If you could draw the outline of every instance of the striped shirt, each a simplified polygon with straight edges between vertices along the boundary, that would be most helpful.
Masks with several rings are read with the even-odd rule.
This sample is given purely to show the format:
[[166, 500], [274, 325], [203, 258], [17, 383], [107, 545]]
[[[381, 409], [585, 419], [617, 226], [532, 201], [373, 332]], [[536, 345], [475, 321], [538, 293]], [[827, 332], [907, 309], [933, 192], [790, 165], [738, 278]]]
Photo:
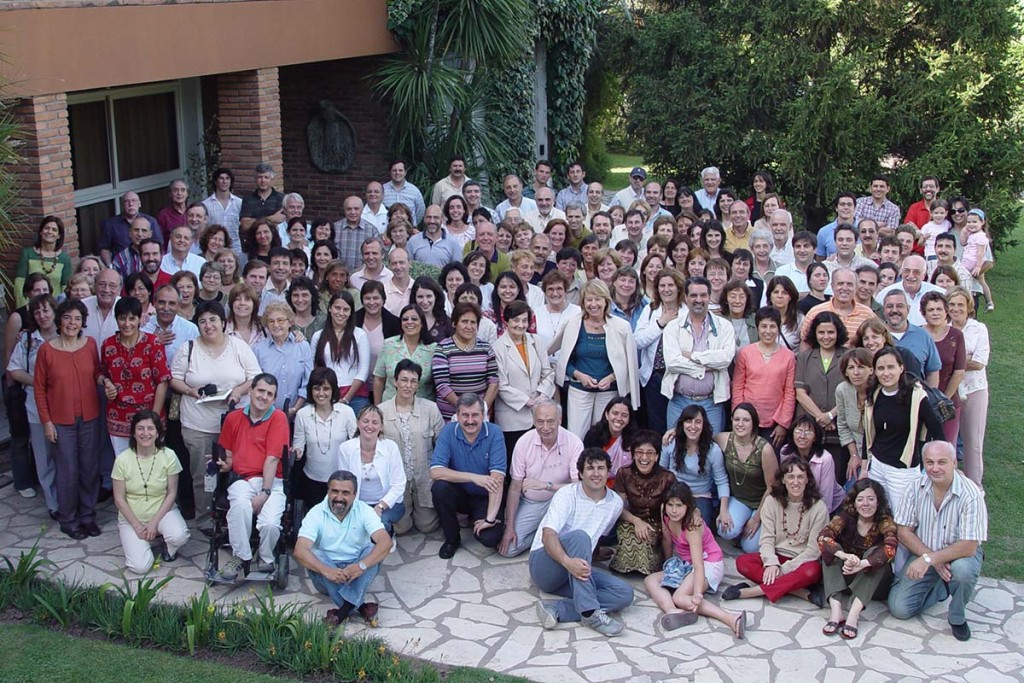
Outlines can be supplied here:
[[415, 225], [419, 224], [422, 220], [425, 210], [424, 198], [418, 187], [406, 181], [401, 188], [397, 188], [392, 180], [383, 184], [383, 205], [388, 208], [397, 203], [401, 203], [410, 209], [413, 215]]
[[945, 548], [959, 541], [976, 541], [980, 543], [987, 541], [988, 514], [983, 495], [974, 483], [959, 471], [954, 471], [954, 479], [937, 511], [934, 504], [933, 485], [927, 474], [922, 474], [918, 481], [907, 487], [895, 515], [897, 525], [911, 528], [925, 545], [933, 551]]
[[470, 351], [464, 351], [457, 346], [453, 338], [447, 338], [440, 342], [432, 360], [432, 369], [436, 390], [439, 410], [446, 421], [450, 421], [455, 413], [455, 407], [447, 400], [453, 393], [457, 396], [472, 392], [483, 397], [489, 385], [498, 383], [497, 365], [494, 351], [492, 347], [478, 340]]
[[872, 196], [865, 196], [857, 199], [855, 204], [854, 225], [865, 219], [869, 219], [875, 221], [879, 228], [887, 226], [894, 229], [900, 225], [900, 207], [886, 198], [880, 207], [874, 205]]
[[600, 537], [609, 533], [621, 514], [623, 507], [622, 497], [608, 488], [604, 497], [600, 502], [595, 502], [585, 494], [581, 482], [561, 488], [553, 495], [531, 547], [531, 553], [543, 548], [543, 529], [549, 528], [560, 535], [569, 531], [582, 530], [591, 538], [592, 552], [597, 546]]

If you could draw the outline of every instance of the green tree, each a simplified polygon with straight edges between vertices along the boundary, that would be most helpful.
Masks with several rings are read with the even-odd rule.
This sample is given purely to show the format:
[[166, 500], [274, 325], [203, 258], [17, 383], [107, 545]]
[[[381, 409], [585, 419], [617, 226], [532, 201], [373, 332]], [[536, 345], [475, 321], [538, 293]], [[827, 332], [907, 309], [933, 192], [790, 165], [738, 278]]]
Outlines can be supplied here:
[[[20, 161], [15, 142], [20, 132], [10, 110], [12, 103], [4, 100], [0, 105], [0, 249], [5, 253], [17, 253], [19, 247], [17, 238], [20, 232], [17, 222], [18, 186], [16, 175], [10, 170], [10, 166]], [[8, 272], [4, 271], [0, 273], [0, 282], [7, 293], [14, 299], [13, 279]]]
[[843, 189], [865, 194], [871, 175], [888, 172], [894, 191], [891, 196], [904, 208], [918, 199], [917, 185], [922, 174], [941, 177], [946, 197], [959, 192], [987, 210], [997, 241], [1017, 224], [1024, 158], [1018, 114], [1022, 109], [1019, 8], [1016, 0], [712, 0], [665, 0], [643, 4], [620, 28], [616, 51], [628, 109], [629, 133], [646, 160], [659, 170], [695, 180], [700, 168], [712, 163], [721, 167], [726, 180], [743, 188], [758, 168], [770, 169], [787, 201], [813, 230], [825, 222], [833, 196]]

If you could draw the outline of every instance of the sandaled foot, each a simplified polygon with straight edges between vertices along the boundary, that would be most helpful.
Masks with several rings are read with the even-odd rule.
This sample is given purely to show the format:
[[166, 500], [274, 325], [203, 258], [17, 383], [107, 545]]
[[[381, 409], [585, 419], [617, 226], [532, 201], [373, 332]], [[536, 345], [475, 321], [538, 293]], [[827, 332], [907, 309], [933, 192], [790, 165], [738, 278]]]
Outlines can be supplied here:
[[745, 639], [746, 619], [747, 611], [742, 611], [734, 622], [733, 629], [735, 637], [741, 640]]
[[828, 621], [822, 629], [823, 635], [829, 636], [833, 636], [837, 634], [841, 626], [845, 625], [845, 621], [842, 620], [838, 621]]
[[858, 627], [843, 623], [840, 628], [839, 632], [842, 638], [847, 640], [851, 640], [856, 638], [858, 634]]
[[670, 631], [695, 624], [698, 619], [698, 615], [694, 612], [686, 612], [684, 611], [665, 614], [661, 618], [661, 626], [666, 631]]

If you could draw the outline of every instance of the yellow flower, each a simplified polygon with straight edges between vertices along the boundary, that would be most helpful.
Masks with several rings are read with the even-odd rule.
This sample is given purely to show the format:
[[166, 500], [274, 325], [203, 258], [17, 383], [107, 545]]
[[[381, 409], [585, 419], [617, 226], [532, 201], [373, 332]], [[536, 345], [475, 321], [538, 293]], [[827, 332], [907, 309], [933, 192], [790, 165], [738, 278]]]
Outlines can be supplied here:
[[308, 651], [312, 650], [312, 641], [308, 640], [304, 642], [304, 649]]
[[215, 606], [212, 604], [207, 607], [207, 613], [212, 615], [215, 611]]
[[222, 630], [218, 634], [218, 638], [221, 642], [226, 640], [226, 632]]
[[366, 673], [364, 669], [360, 669], [358, 672], [357, 676], [359, 680], [362, 680], [366, 678]]
[[378, 649], [378, 653], [380, 654], [384, 654], [386, 650], [386, 648], [384, 645], [380, 645]]
[[276, 656], [276, 649], [274, 646], [270, 646], [269, 650], [269, 654], [272, 656]]

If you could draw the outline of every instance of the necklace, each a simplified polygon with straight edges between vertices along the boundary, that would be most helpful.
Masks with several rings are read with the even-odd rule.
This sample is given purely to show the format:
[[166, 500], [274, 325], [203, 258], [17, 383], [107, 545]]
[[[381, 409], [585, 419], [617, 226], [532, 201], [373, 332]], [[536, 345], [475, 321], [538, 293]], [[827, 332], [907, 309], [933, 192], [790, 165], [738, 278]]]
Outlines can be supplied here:
[[136, 452], [136, 462], [139, 472], [141, 480], [142, 478], [144, 489], [144, 496], [147, 501], [148, 499], [148, 484], [153, 474], [156, 465], [154, 457], [149, 471], [148, 475], [144, 474], [141, 465], [139, 454]]
[[793, 532], [790, 532], [788, 526], [786, 516], [789, 505], [787, 502], [787, 505], [783, 507], [782, 516], [782, 524], [786, 537], [791, 539], [796, 540], [800, 532], [800, 530], [804, 516], [804, 506], [800, 503], [800, 508], [797, 527]]
[[326, 430], [327, 434], [326, 445], [322, 442], [320, 434], [320, 421], [316, 419], [317, 415], [314, 409], [314, 433], [317, 450], [321, 456], [326, 456], [330, 449], [333, 419], [334, 417], [333, 409], [326, 421]]
[[745, 447], [748, 445], [752, 446], [753, 442], [750, 444], [740, 444], [734, 435], [730, 439], [735, 462], [737, 466], [737, 471], [741, 466], [743, 470], [743, 475], [741, 479], [734, 473], [734, 479], [737, 486], [741, 486], [744, 484], [748, 474], [752, 468], [750, 462], [750, 458], [753, 452], [753, 448], [748, 454], [746, 460], [740, 461], [739, 457], [738, 446], [742, 445]]
[[470, 343], [468, 348], [464, 347], [460, 342], [457, 336], [453, 336], [452, 339], [453, 342], [458, 349], [464, 352], [470, 352], [475, 348], [476, 344], [476, 340], [474, 340]]
[[39, 259], [40, 269], [44, 275], [48, 275], [52, 274], [56, 268], [59, 262], [56, 257], [46, 257], [39, 251]]

